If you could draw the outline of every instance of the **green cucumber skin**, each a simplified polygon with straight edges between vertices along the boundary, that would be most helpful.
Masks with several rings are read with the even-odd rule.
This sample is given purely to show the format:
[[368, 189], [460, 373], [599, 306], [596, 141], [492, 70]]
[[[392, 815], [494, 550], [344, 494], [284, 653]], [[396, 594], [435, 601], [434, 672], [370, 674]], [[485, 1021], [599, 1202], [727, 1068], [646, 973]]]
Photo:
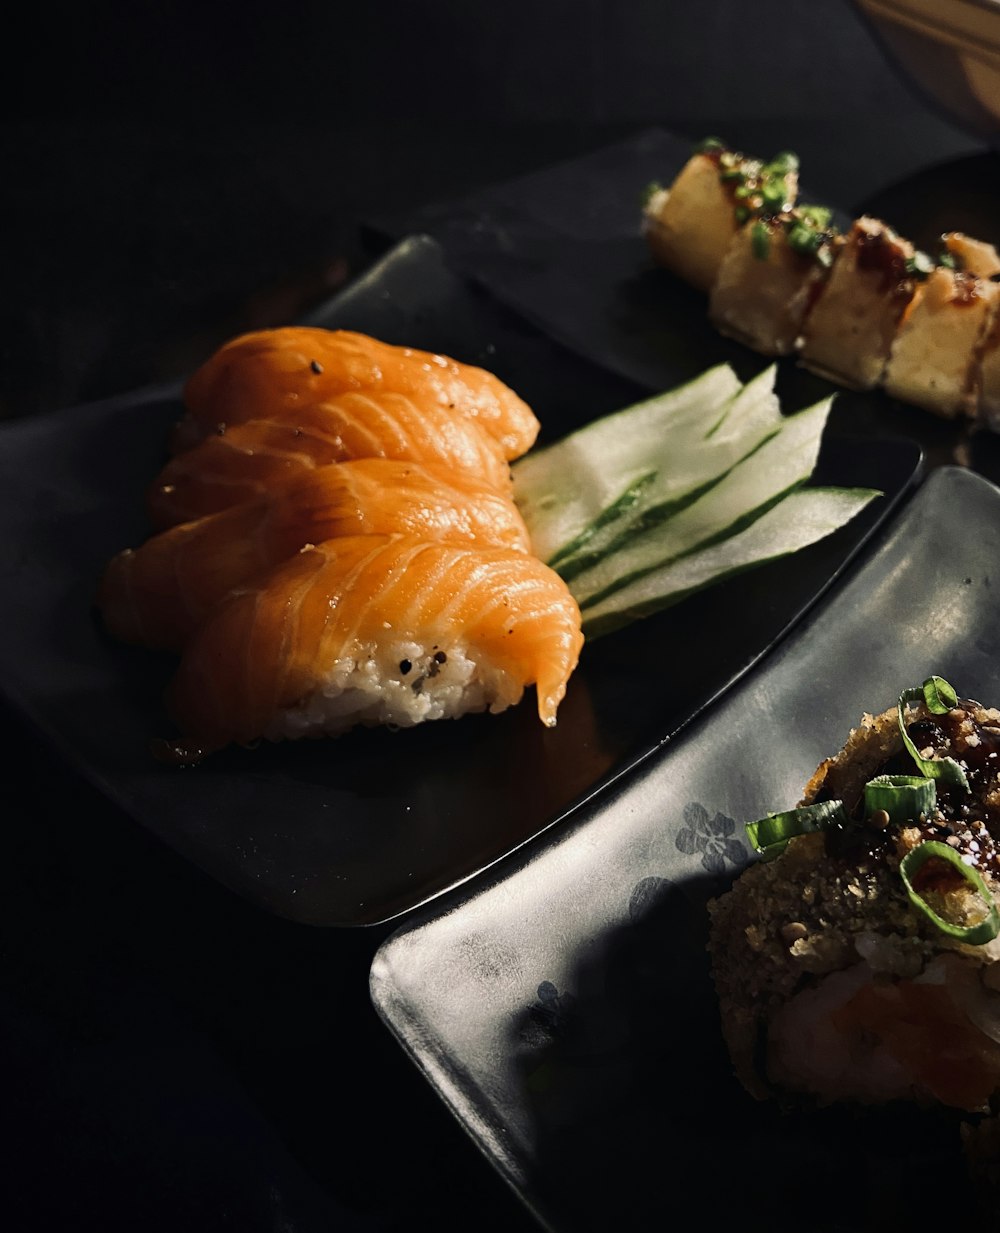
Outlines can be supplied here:
[[[792, 554], [839, 530], [883, 493], [877, 489], [798, 488], [737, 536], [644, 575], [638, 582], [614, 592], [604, 603], [583, 611], [583, 632], [590, 642], [629, 624], [669, 608], [689, 596], [745, 571]], [[777, 535], [769, 534], [777, 527]]]
[[792, 553], [836, 531], [882, 493], [872, 489], [808, 488], [818, 457], [833, 396], [793, 414], [784, 414], [774, 390], [775, 364], [742, 384], [728, 365], [720, 364], [683, 385], [606, 416], [513, 463], [514, 499], [523, 516], [536, 553], [563, 577], [582, 610], [584, 636], [591, 640], [660, 611], [724, 579]]
[[832, 399], [827, 399], [785, 418], [780, 430], [729, 472], [720, 484], [671, 519], [664, 520], [642, 535], [636, 537], [587, 571], [567, 580], [581, 607], [593, 604], [650, 570], [733, 535], [797, 487], [806, 482], [814, 470]]
[[594, 522], [608, 516], [608, 510], [626, 498], [630, 488], [651, 472], [650, 461], [661, 441], [678, 441], [681, 425], [688, 435], [710, 431], [723, 417], [723, 409], [745, 389], [729, 365], [718, 365], [685, 385], [608, 415], [552, 444], [530, 453], [513, 465], [514, 497], [529, 530], [537, 555], [548, 562], [561, 553]]

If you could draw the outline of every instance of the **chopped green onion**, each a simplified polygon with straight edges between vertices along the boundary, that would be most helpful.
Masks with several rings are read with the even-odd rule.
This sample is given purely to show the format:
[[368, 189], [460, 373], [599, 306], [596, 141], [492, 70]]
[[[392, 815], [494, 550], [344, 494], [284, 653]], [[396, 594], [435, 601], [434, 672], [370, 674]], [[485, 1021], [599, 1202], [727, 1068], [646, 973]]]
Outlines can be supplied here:
[[943, 678], [932, 676], [925, 681], [923, 686], [906, 690], [900, 695], [898, 705], [898, 723], [905, 747], [925, 777], [937, 780], [970, 791], [966, 774], [958, 762], [949, 757], [941, 759], [923, 759], [910, 737], [905, 725], [905, 709], [908, 702], [923, 702], [932, 713], [939, 714], [946, 713], [957, 699], [954, 689]]
[[866, 784], [864, 797], [866, 815], [870, 817], [875, 811], [883, 810], [887, 813], [891, 822], [901, 825], [932, 813], [936, 804], [936, 788], [934, 780], [923, 777], [882, 775], [871, 780]]
[[822, 246], [827, 238], [823, 232], [815, 230], [800, 222], [795, 222], [788, 228], [787, 237], [789, 247], [795, 251], [810, 256], [815, 255]]
[[767, 859], [777, 855], [783, 850], [789, 839], [802, 834], [831, 829], [846, 825], [848, 821], [845, 809], [841, 800], [819, 802], [788, 811], [770, 815], [746, 825], [747, 836], [753, 848]]
[[925, 277], [933, 271], [935, 263], [926, 253], [918, 250], [914, 254], [906, 263], [906, 273], [919, 277]]
[[832, 218], [832, 210], [826, 206], [802, 204], [796, 207], [795, 214], [806, 226], [821, 232], [827, 230], [830, 226]]
[[790, 151], [784, 151], [775, 156], [764, 168], [765, 174], [784, 176], [797, 171], [800, 165], [800, 161], [797, 155]]
[[830, 246], [832, 211], [827, 207], [815, 205], [803, 205], [795, 208], [787, 232], [787, 241], [790, 248], [799, 254], [813, 258], [817, 263], [827, 268], [832, 264], [833, 256]]
[[750, 215], [750, 211], [747, 206], [740, 205], [735, 207], [734, 214], [736, 222], [741, 225], [749, 219]]
[[959, 268], [959, 264], [955, 256], [951, 253], [947, 251], [942, 251], [939, 255], [938, 260], [938, 264], [943, 267], [954, 271]]
[[788, 189], [784, 181], [777, 181], [765, 180], [761, 187], [761, 196], [764, 204], [773, 212], [780, 212], [787, 204]]
[[644, 209], [647, 206], [655, 194], [661, 191], [664, 186], [658, 181], [654, 180], [649, 183], [642, 192], [641, 199], [641, 204]]
[[[950, 936], [972, 945], [981, 945], [994, 939], [1000, 932], [1000, 912], [989, 889], [977, 870], [964, 863], [954, 849], [941, 842], [928, 840], [913, 849], [901, 860], [900, 871], [910, 899], [941, 931]], [[988, 909], [985, 918], [971, 926], [957, 926], [945, 920], [934, 910], [914, 887], [913, 880], [918, 871], [930, 860], [937, 858], [945, 862], [959, 872], [979, 893]]]
[[751, 233], [751, 246], [754, 257], [759, 260], [767, 260], [770, 250], [770, 233], [766, 223], [759, 220], [754, 223]]
[[728, 149], [726, 145], [720, 138], [713, 136], [708, 136], [695, 146], [695, 153], [706, 153], [719, 150], [720, 151]]
[[923, 698], [928, 710], [935, 714], [945, 714], [957, 705], [958, 700], [956, 691], [945, 679], [938, 676], [930, 676], [924, 683], [922, 687]]

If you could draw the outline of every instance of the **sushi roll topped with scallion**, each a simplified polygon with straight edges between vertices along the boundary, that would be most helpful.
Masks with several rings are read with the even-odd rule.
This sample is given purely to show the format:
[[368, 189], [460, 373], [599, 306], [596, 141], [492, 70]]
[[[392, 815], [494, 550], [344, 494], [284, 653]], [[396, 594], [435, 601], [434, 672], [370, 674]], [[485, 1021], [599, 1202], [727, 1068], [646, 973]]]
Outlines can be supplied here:
[[957, 696], [950, 683], [933, 676], [880, 716], [866, 715], [838, 754], [819, 765], [797, 808], [748, 823], [747, 832], [762, 857], [710, 906], [710, 951], [725, 1037], [737, 1075], [753, 1095], [789, 1103], [884, 1105], [897, 1100], [987, 1114], [1000, 1090], [1000, 784], [1000, 711]]

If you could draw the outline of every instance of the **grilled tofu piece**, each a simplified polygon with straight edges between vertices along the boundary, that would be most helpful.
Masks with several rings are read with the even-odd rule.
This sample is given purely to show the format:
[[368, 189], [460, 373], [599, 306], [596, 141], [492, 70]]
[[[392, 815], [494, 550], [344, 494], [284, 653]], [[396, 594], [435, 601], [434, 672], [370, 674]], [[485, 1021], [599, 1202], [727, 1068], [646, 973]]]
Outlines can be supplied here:
[[797, 161], [792, 155], [779, 155], [767, 164], [711, 141], [690, 157], [670, 187], [655, 189], [646, 200], [642, 222], [645, 238], [656, 261], [705, 294], [711, 290], [729, 245], [746, 220], [763, 212], [774, 213], [794, 205], [798, 187]]
[[912, 269], [915, 253], [913, 245], [880, 220], [862, 215], [835, 244], [836, 253], [831, 272], [804, 323], [800, 358], [803, 366], [848, 388], [863, 390], [875, 388], [882, 379], [899, 323], [915, 291]]
[[937, 266], [919, 283], [901, 319], [882, 384], [889, 395], [947, 418], [975, 418], [979, 409], [980, 343], [990, 329], [1000, 303], [1000, 285], [966, 271]]
[[734, 237], [723, 258], [709, 298], [709, 318], [719, 332], [741, 342], [762, 355], [785, 356], [795, 352], [804, 321], [827, 276], [832, 259], [833, 233], [823, 229], [829, 214], [794, 210], [748, 221]]

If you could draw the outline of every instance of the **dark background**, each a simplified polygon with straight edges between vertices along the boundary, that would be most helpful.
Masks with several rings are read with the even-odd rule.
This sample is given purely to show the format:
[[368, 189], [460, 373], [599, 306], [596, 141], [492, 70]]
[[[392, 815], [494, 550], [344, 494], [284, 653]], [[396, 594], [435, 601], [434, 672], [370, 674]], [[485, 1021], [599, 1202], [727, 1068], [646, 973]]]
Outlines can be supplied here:
[[929, 162], [975, 146], [975, 140], [939, 118], [891, 70], [866, 24], [847, 2], [700, 0], [696, 5], [636, 0], [510, 0], [495, 6], [448, 0], [361, 4], [318, 3], [278, 5], [249, 2], [19, 7], [19, 24], [6, 31], [0, 135], [0, 265], [3, 293], [0, 415], [20, 417], [183, 373], [237, 328], [285, 320], [362, 268], [369, 255], [359, 243], [358, 220], [374, 213], [407, 209], [586, 150], [650, 124], [696, 139], [713, 132], [754, 151], [766, 136], [801, 153], [813, 193], [844, 204]]
[[[374, 254], [360, 223], [389, 209], [400, 213], [596, 147], [652, 124], [694, 139], [715, 132], [753, 152], [797, 149], [814, 193], [846, 208], [924, 168], [985, 149], [900, 80], [849, 3], [611, 0], [277, 5], [251, 2], [22, 8], [5, 32], [0, 139], [0, 418], [32, 416], [183, 375], [232, 332], [291, 319], [363, 270]], [[2, 729], [10, 793], [0, 865], [0, 1139], [0, 1226], [21, 1230], [142, 1230], [527, 1229], [533, 1226], [378, 1023], [367, 1001], [367, 967], [384, 931], [311, 931], [263, 916], [152, 842], [10, 720]]]

